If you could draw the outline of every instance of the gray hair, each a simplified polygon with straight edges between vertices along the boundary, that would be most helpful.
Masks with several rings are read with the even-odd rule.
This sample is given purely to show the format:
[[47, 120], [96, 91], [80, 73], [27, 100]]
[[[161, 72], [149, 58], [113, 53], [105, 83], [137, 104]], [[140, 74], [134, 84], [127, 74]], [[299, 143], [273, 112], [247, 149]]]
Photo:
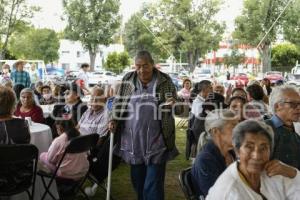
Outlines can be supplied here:
[[206, 132], [210, 132], [213, 128], [216, 128], [221, 129], [225, 125], [228, 120], [236, 119], [236, 115], [231, 111], [227, 109], [217, 109], [215, 110], [214, 110], [209, 113], [208, 114], [205, 119], [205, 130]]
[[268, 140], [269, 140], [271, 153], [273, 152], [274, 144], [274, 133], [272, 127], [263, 122], [250, 119], [251, 120], [246, 120], [238, 124], [233, 130], [232, 142], [234, 147], [238, 150], [240, 148], [244, 141], [246, 134], [260, 134], [266, 136]]
[[282, 86], [274, 87], [270, 95], [269, 100], [269, 106], [272, 113], [273, 114], [275, 114], [275, 104], [283, 100], [284, 100], [284, 94], [288, 92], [292, 92], [299, 93], [297, 89], [293, 86], [285, 85]]
[[143, 51], [139, 51], [135, 57], [135, 60], [139, 59], [143, 59], [148, 61], [149, 62], [154, 65], [154, 61], [150, 52], [145, 50], [141, 50]]
[[34, 97], [35, 97], [34, 94], [33, 90], [30, 88], [26, 88], [22, 89], [20, 93], [20, 98], [22, 94], [27, 93], [31, 94], [32, 98], [33, 105], [34, 104], [36, 104]]

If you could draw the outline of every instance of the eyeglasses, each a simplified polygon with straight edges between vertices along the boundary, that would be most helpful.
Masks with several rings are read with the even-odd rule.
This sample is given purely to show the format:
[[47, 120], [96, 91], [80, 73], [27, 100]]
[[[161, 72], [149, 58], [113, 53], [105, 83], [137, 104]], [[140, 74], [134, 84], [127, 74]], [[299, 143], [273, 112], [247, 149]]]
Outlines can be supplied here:
[[281, 103], [285, 103], [290, 105], [290, 107], [294, 109], [299, 108], [300, 108], [300, 102], [285, 101], [281, 101]]

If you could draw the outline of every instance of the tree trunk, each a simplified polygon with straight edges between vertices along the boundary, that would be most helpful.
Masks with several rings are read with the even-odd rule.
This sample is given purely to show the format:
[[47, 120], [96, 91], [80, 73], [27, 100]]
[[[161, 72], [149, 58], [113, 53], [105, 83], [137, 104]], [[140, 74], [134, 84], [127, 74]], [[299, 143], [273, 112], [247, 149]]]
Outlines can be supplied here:
[[259, 52], [261, 57], [262, 65], [262, 72], [264, 73], [270, 71], [271, 71], [271, 50], [270, 45], [266, 44], [265, 44], [259, 48]]
[[11, 36], [7, 33], [3, 46], [1, 48], [0, 55], [0, 59], [7, 59], [5, 57], [7, 53], [7, 49], [8, 43], [10, 37]]
[[194, 63], [194, 59], [193, 52], [189, 51], [188, 53], [187, 51], [188, 62], [190, 71], [189, 69], [189, 71], [192, 72], [193, 72], [195, 68]]
[[194, 59], [193, 66], [197, 66], [197, 65], [199, 61], [199, 55], [200, 57], [199, 53], [199, 49], [196, 49], [194, 55]]
[[16, 13], [17, 15], [16, 9], [18, 12], [19, 4], [20, 2], [17, 0], [18, 1], [13, 1], [11, 6], [10, 13], [7, 26], [7, 29], [5, 33], [5, 40], [0, 51], [0, 59], [5, 59], [5, 56], [7, 52], [7, 48], [10, 37], [12, 33], [12, 27], [15, 25], [16, 21]]
[[89, 49], [90, 63], [90, 71], [94, 71], [95, 63], [96, 56], [96, 52], [94, 52], [90, 50]]
[[0, 60], [4, 60], [5, 58], [6, 53], [6, 49], [2, 47], [1, 46], [0, 55]]

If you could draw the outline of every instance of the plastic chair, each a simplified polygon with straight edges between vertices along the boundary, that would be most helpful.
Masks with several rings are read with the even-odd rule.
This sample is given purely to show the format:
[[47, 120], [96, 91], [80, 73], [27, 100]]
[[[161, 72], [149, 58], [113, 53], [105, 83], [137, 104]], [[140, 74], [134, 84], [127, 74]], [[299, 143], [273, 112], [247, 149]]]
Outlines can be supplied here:
[[36, 175], [38, 158], [38, 149], [34, 145], [28, 144], [13, 144], [11, 145], [0, 145], [0, 196], [9, 196], [21, 193], [26, 192], [29, 198], [29, 199], [33, 200], [34, 196]]
[[[81, 180], [77, 181], [60, 177], [56, 177], [58, 171], [63, 160], [67, 153], [68, 154], [74, 154], [86, 152], [95, 147], [97, 143], [99, 136], [98, 134], [89, 134], [91, 135], [79, 136], [70, 140], [70, 142], [66, 148], [64, 152], [62, 157], [58, 163], [57, 167], [54, 172], [49, 174], [49, 173], [42, 171], [38, 171], [38, 175], [42, 176], [42, 181], [45, 188], [45, 191], [42, 197], [42, 200], [45, 199], [46, 195], [48, 194], [53, 198], [51, 199], [55, 199], [54, 195], [49, 191], [51, 185], [55, 179], [56, 179], [62, 183], [64, 183], [67, 185], [72, 185], [76, 186], [76, 189], [75, 189], [73, 194], [77, 194], [78, 191], [82, 192], [86, 199], [89, 199], [87, 195], [85, 193], [82, 188], [82, 186], [87, 178], [89, 173], [88, 171], [86, 174]], [[47, 185], [44, 178], [46, 177], [51, 178], [48, 184]]]
[[191, 177], [191, 168], [187, 168], [187, 169], [182, 170], [179, 175], [179, 179], [180, 185], [184, 194], [186, 199], [189, 200], [198, 200], [198, 199], [202, 200], [202, 199], [204, 200], [204, 196], [201, 196], [198, 198], [193, 188]]

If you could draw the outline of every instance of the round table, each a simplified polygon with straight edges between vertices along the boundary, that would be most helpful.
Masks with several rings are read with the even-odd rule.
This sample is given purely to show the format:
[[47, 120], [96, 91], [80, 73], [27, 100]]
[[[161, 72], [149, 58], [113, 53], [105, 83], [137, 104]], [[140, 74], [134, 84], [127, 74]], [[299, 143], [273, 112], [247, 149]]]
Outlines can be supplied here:
[[47, 152], [51, 144], [53, 139], [51, 130], [49, 126], [43, 124], [37, 123], [32, 122], [32, 125], [29, 126], [30, 131], [31, 139], [30, 143], [36, 145], [39, 151], [39, 154], [43, 152]]
[[43, 110], [43, 114], [44, 118], [46, 118], [50, 116], [54, 108], [54, 104], [50, 104], [52, 105], [40, 105], [40, 106], [42, 109]]

